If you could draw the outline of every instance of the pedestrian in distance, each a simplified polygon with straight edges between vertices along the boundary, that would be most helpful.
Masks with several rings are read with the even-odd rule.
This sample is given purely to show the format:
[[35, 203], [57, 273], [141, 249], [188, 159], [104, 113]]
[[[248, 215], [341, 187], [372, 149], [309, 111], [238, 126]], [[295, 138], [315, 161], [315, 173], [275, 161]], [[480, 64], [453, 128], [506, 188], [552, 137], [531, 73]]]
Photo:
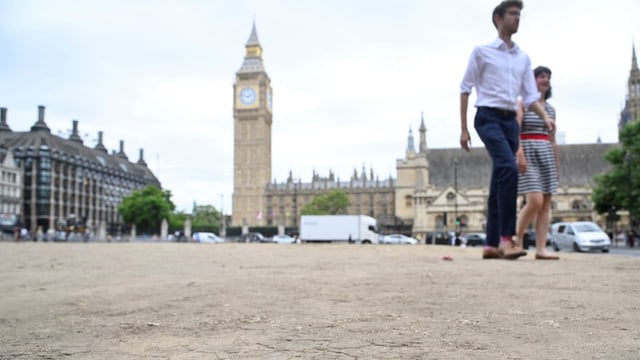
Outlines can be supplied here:
[[[559, 260], [558, 256], [550, 254], [546, 250], [547, 233], [549, 228], [551, 211], [551, 197], [557, 192], [559, 171], [558, 150], [554, 134], [549, 132], [545, 125], [544, 120], [535, 113], [524, 109], [521, 101], [518, 102], [517, 120], [520, 126], [520, 145], [516, 155], [516, 160], [520, 174], [518, 181], [518, 193], [526, 195], [526, 203], [520, 211], [517, 222], [516, 243], [522, 247], [524, 239], [524, 232], [531, 222], [535, 219], [536, 248], [535, 259], [544, 260]], [[538, 102], [555, 122], [556, 118], [555, 108], [547, 102], [551, 95], [551, 70], [544, 66], [539, 66], [533, 70], [537, 88], [541, 95]]]
[[527, 254], [513, 240], [516, 231], [516, 211], [518, 172], [515, 156], [519, 141], [519, 128], [516, 120], [517, 98], [522, 97], [525, 108], [533, 111], [543, 119], [546, 127], [552, 132], [555, 130], [553, 121], [538, 102], [539, 96], [534, 79], [529, 56], [512, 41], [511, 37], [518, 31], [523, 2], [519, 0], [506, 0], [497, 5], [492, 14], [492, 21], [499, 35], [493, 42], [475, 47], [471, 54], [461, 85], [460, 107], [461, 127], [460, 145], [464, 150], [469, 151], [471, 140], [467, 124], [467, 113], [470, 92], [475, 88], [477, 93], [474, 126], [492, 160], [492, 173], [491, 177], [486, 228], [486, 243], [481, 256], [485, 259], [516, 259]]

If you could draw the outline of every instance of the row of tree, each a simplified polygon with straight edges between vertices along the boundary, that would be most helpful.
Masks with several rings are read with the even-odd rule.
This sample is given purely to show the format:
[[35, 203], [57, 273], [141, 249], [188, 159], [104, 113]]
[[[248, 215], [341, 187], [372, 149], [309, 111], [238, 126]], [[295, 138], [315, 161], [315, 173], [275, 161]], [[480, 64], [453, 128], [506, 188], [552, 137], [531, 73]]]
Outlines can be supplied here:
[[[130, 224], [135, 224], [139, 232], [157, 233], [163, 219], [168, 219], [170, 229], [183, 229], [185, 222], [190, 217], [193, 229], [204, 228], [220, 228], [223, 220], [223, 214], [212, 205], [195, 207], [190, 215], [184, 212], [175, 212], [175, 205], [171, 199], [171, 192], [152, 185], [138, 191], [135, 191], [123, 200], [119, 207], [119, 211], [125, 223]], [[301, 209], [301, 214], [310, 215], [339, 214], [345, 214], [350, 204], [348, 196], [344, 191], [332, 190], [328, 193], [317, 196]]]

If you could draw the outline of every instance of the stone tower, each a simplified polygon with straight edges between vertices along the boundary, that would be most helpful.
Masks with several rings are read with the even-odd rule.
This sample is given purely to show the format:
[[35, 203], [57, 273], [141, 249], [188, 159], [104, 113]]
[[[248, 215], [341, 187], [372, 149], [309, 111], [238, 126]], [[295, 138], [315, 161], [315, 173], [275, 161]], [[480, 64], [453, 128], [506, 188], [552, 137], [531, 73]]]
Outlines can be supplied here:
[[628, 91], [624, 109], [621, 113], [619, 125], [619, 133], [627, 123], [638, 120], [640, 117], [640, 70], [638, 67], [635, 49], [635, 46], [632, 46], [632, 61], [630, 73], [628, 81]]
[[396, 166], [397, 175], [395, 201], [396, 215], [404, 221], [410, 222], [411, 221], [421, 229], [426, 225], [422, 216], [416, 216], [417, 212], [420, 215], [425, 211], [426, 203], [422, 203], [429, 184], [429, 173], [428, 150], [426, 140], [426, 127], [424, 123], [424, 118], [422, 115], [419, 131], [420, 132], [419, 139], [418, 152], [415, 151], [412, 131], [409, 132], [408, 143], [405, 159], [397, 159]]
[[262, 51], [254, 23], [249, 39], [245, 46], [246, 51], [242, 66], [237, 72], [233, 89], [234, 93], [234, 186], [232, 224], [237, 225], [243, 225], [256, 226], [264, 224], [263, 220], [266, 214], [264, 200], [265, 189], [271, 178], [272, 91], [270, 80], [263, 66]]

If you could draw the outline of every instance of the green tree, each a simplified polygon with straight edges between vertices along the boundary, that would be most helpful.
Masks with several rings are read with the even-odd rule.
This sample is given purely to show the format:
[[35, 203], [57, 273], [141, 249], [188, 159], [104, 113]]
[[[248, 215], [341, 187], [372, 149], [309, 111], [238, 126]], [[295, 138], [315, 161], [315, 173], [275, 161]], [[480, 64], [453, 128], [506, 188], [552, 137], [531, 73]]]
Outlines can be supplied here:
[[220, 227], [221, 221], [221, 212], [217, 210], [214, 206], [210, 205], [200, 205], [194, 207], [192, 218], [192, 225], [195, 227]]
[[[612, 164], [612, 169], [607, 173], [595, 177], [596, 183], [592, 195], [597, 213], [609, 213], [613, 209], [624, 209], [629, 211], [632, 220], [640, 218], [640, 120], [627, 124], [620, 133], [620, 139], [621, 147], [609, 150], [605, 155], [605, 159]], [[608, 218], [612, 219], [611, 214]]]
[[159, 229], [163, 219], [169, 219], [175, 206], [171, 200], [171, 193], [167, 190], [163, 190], [154, 185], [150, 185], [141, 190], [135, 191], [123, 200], [118, 209], [124, 221], [128, 224], [135, 224], [138, 229]]
[[189, 217], [189, 215], [182, 211], [178, 211], [180, 212], [175, 212], [170, 216], [169, 221], [169, 225], [170, 229], [183, 229], [187, 218]]
[[334, 189], [325, 194], [318, 195], [309, 203], [304, 206], [301, 210], [301, 215], [325, 215], [346, 214], [347, 210], [350, 205], [348, 194], [343, 191]]

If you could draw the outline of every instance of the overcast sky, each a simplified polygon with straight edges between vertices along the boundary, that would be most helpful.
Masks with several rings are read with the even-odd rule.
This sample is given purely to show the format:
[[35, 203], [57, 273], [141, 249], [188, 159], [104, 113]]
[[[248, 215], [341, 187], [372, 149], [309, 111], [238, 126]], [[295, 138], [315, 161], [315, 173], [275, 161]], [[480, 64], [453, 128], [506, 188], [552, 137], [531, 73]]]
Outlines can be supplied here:
[[[341, 180], [348, 180], [355, 168], [372, 168], [379, 178], [395, 177], [395, 160], [404, 157], [410, 127], [417, 133], [423, 111], [429, 148], [459, 147], [459, 85], [473, 46], [491, 41], [497, 36], [490, 15], [498, 1], [354, 0], [227, 0], [121, 0], [99, 1], [63, 0], [0, 0], [0, 106], [8, 108], [8, 125], [15, 131], [26, 131], [37, 119], [37, 105], [46, 105], [46, 121], [53, 133], [67, 137], [74, 118], [79, 120], [79, 128], [88, 146], [94, 146], [98, 131], [104, 131], [104, 144], [112, 151], [123, 139], [126, 154], [135, 163], [140, 148], [144, 148], [146, 160], [165, 188], [171, 190], [177, 208], [190, 211], [194, 200], [230, 211], [233, 188], [233, 85], [236, 71], [240, 68], [254, 18], [263, 51], [264, 63], [273, 85], [272, 177], [282, 182], [292, 170], [294, 178], [309, 182], [314, 170], [326, 177], [331, 169]], [[633, 43], [640, 44], [640, 0], [580, 1], [526, 0], [519, 31], [513, 38], [530, 56], [534, 66], [544, 64], [552, 69], [553, 103], [557, 110], [557, 125], [568, 143], [616, 142], [618, 117], [625, 100]], [[472, 146], [483, 146], [473, 129]]]

